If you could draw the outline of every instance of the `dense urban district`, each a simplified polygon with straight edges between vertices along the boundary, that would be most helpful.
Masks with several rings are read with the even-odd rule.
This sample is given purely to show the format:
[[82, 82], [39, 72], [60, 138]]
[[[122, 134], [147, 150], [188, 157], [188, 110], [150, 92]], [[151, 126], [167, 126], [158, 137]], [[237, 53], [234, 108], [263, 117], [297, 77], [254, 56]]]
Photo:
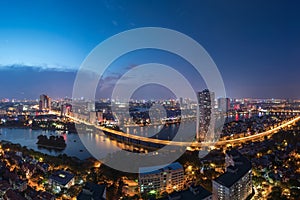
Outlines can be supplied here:
[[[24, 199], [32, 200], [63, 199], [165, 199], [173, 200], [182, 199], [220, 199], [224, 200], [263, 199], [300, 199], [300, 101], [289, 99], [236, 99], [222, 98], [215, 100], [213, 92], [206, 90], [198, 93], [198, 103], [187, 99], [152, 101], [131, 101], [128, 109], [124, 103], [114, 100], [103, 99], [95, 102], [83, 99], [52, 99], [46, 95], [42, 95], [36, 100], [15, 100], [3, 99], [0, 104], [0, 128], [18, 129], [49, 130], [53, 131], [52, 136], [40, 135], [36, 138], [36, 145], [51, 150], [68, 148], [63, 136], [67, 134], [81, 134], [86, 131], [95, 134], [103, 134], [106, 139], [133, 148], [126, 148], [138, 152], [149, 153], [172, 138], [159, 134], [155, 137], [146, 139], [137, 133], [128, 134], [120, 127], [148, 127], [160, 125], [167, 127], [177, 127], [182, 124], [196, 121], [196, 135], [194, 141], [176, 161], [162, 168], [150, 172], [141, 167], [138, 173], [126, 173], [111, 168], [95, 158], [80, 159], [75, 156], [63, 154], [55, 156], [35, 150], [14, 142], [2, 140], [0, 148], [0, 198], [13, 200]], [[166, 116], [162, 116], [159, 110], [150, 117], [149, 110], [153, 105], [161, 105], [165, 110]], [[210, 124], [214, 117], [216, 119], [212, 134]], [[78, 124], [85, 124], [84, 128], [78, 131]], [[130, 114], [129, 118], [124, 114], [127, 108]], [[209, 150], [208, 155], [200, 155], [205, 150]], [[117, 114], [112, 112], [112, 104], [116, 109]], [[223, 120], [224, 123], [219, 124], [217, 120]]]

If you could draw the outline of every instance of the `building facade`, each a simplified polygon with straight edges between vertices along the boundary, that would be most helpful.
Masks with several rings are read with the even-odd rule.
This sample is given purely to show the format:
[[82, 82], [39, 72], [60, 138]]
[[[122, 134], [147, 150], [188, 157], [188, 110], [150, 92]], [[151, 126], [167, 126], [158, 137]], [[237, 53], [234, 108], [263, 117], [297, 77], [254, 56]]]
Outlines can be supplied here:
[[155, 192], [155, 193], [159, 194], [163, 192], [167, 192], [170, 193], [170, 192], [182, 190], [184, 186], [184, 170], [182, 166], [177, 162], [175, 162], [163, 168], [152, 171], [149, 171], [149, 168], [140, 168], [139, 171], [140, 171], [139, 176], [139, 184], [140, 192], [143, 193]]
[[211, 136], [209, 129], [214, 127], [210, 127], [211, 122], [214, 109], [215, 101], [215, 94], [207, 89], [206, 89], [197, 94], [198, 101], [197, 120], [197, 140], [201, 141], [206, 140], [212, 139]]
[[226, 172], [214, 180], [213, 181], [213, 200], [244, 200], [248, 198], [252, 193], [252, 169], [251, 162], [236, 150], [226, 151], [225, 164], [226, 162]]
[[41, 96], [40, 94], [39, 106], [39, 110], [51, 110], [51, 98], [48, 96], [44, 94], [42, 94]]
[[228, 111], [230, 108], [230, 99], [228, 98], [219, 98], [218, 101], [218, 111], [224, 113], [228, 112]]

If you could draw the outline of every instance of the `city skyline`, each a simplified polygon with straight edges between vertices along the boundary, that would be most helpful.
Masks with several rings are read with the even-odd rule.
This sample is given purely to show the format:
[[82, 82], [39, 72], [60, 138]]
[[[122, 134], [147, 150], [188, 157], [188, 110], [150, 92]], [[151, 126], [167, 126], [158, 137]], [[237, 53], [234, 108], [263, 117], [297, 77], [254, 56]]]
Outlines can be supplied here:
[[[130, 102], [130, 117], [124, 115], [124, 104], [116, 102], [115, 116], [111, 113], [113, 105], [106, 101], [94, 103], [80, 100], [72, 105], [69, 99], [52, 100], [49, 96], [42, 94], [39, 101], [1, 103], [1, 143], [0, 148], [3, 179], [0, 184], [7, 190], [0, 195], [13, 199], [26, 197], [33, 194], [40, 199], [73, 198], [82, 199], [85, 195], [90, 196], [95, 194], [87, 191], [87, 187], [94, 183], [105, 200], [126, 196], [130, 199], [144, 199], [166, 197], [209, 200], [223, 198], [254, 199], [296, 199], [299, 195], [299, 150], [299, 139], [300, 101], [240, 99], [234, 100], [228, 105], [228, 99], [218, 102], [216, 108], [209, 99], [215, 95], [207, 90], [199, 93], [198, 103], [183, 99], [183, 108], [178, 108], [178, 101], [171, 100], [154, 103], [162, 105], [166, 110], [167, 116], [147, 114], [153, 102]], [[216, 116], [227, 115], [226, 120], [218, 134], [221, 138], [211, 140], [187, 141], [177, 137], [177, 128], [181, 126], [186, 130], [185, 135], [194, 132], [193, 123], [199, 114], [199, 122], [205, 125], [200, 119], [206, 116], [208, 106]], [[137, 152], [150, 157], [151, 165], [136, 160], [130, 161], [130, 153], [136, 156]], [[154, 149], [158, 151], [166, 145], [172, 145], [172, 156], [166, 156], [167, 151], [161, 154], [164, 159], [155, 160], [161, 153], [151, 153]], [[180, 153], [183, 145], [186, 149], [176, 161], [165, 161], [174, 155], [177, 146]], [[199, 113], [195, 114], [195, 106], [199, 108]], [[107, 173], [113, 174], [114, 177], [103, 175]], [[112, 186], [106, 183], [112, 179]], [[168, 165], [160, 165], [161, 160]], [[176, 137], [171, 136], [175, 130]], [[121, 181], [125, 184], [115, 185]], [[159, 107], [153, 108], [158, 112]], [[132, 175], [125, 173], [132, 171]], [[160, 124], [164, 124], [162, 130]]]
[[149, 0], [145, 1], [99, 0], [72, 0], [67, 1], [49, 0], [1, 0], [0, 5], [0, 199], [40, 200], [99, 199], [118, 200], [162, 199], [215, 200], [273, 200], [298, 199], [300, 195], [300, 80], [298, 76], [300, 72], [300, 1], [245, 1]]

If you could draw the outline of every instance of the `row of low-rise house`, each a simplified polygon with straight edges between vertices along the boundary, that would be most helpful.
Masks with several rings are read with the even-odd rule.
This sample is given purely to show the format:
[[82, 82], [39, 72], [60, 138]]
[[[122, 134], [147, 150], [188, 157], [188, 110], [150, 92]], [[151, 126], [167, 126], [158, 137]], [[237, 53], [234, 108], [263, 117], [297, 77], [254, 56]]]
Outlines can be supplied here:
[[[73, 173], [63, 170], [53, 170], [50, 165], [45, 162], [41, 162], [32, 157], [27, 155], [23, 155], [22, 152], [17, 152], [9, 150], [5, 150], [1, 149], [0, 154], [0, 199], [11, 200], [52, 200], [56, 199], [55, 194], [63, 190], [71, 188], [75, 183], [75, 176]], [[80, 200], [87, 199], [106, 199], [106, 188], [105, 184], [100, 185], [96, 184], [89, 183], [85, 183], [80, 194], [76, 198]], [[41, 177], [45, 177], [51, 189], [51, 192], [44, 191], [44, 189], [38, 185], [34, 188], [31, 183], [35, 174]]]
[[296, 161], [298, 156], [297, 149], [297, 145], [278, 143], [271, 139], [260, 142], [254, 142], [250, 144], [244, 146], [240, 151], [254, 158], [251, 159], [253, 165], [257, 171], [261, 173], [267, 182], [273, 182], [277, 181], [282, 182], [287, 182], [291, 179], [299, 179], [300, 177], [299, 173], [295, 173], [299, 167], [290, 163]]
[[156, 169], [151, 171], [151, 168], [140, 168], [139, 179], [139, 186], [141, 194], [147, 193], [159, 195], [166, 192], [170, 195], [165, 199], [174, 200], [180, 200], [184, 199], [191, 200], [196, 199], [211, 200], [243, 200], [248, 198], [253, 194], [252, 185], [252, 169], [251, 162], [239, 152], [236, 150], [231, 150], [226, 152], [225, 163], [226, 161], [226, 171], [221, 175], [212, 181], [212, 193], [200, 186], [192, 185], [187, 188], [185, 185], [184, 170], [182, 165], [176, 162], [162, 168], [156, 167]]

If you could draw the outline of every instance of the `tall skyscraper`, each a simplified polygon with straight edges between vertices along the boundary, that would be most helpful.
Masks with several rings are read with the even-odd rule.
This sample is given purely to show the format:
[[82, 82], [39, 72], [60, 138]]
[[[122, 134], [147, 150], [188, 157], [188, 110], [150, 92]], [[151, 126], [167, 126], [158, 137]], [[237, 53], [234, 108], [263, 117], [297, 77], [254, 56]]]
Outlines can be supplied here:
[[213, 180], [213, 200], [244, 200], [248, 198], [252, 193], [252, 166], [250, 161], [240, 153], [236, 150], [226, 151], [225, 163], [226, 161], [226, 172], [217, 178]]
[[202, 141], [208, 139], [212, 139], [211, 134], [209, 128], [211, 128], [212, 131], [214, 127], [210, 127], [209, 127], [212, 117], [214, 107], [215, 103], [215, 96], [214, 92], [210, 92], [207, 88], [201, 92], [199, 92], [197, 96], [198, 100], [197, 121], [197, 130], [196, 128], [197, 134], [197, 138], [195, 139]]
[[90, 112], [94, 112], [96, 110], [95, 107], [95, 102], [88, 102], [87, 105], [87, 110]]
[[228, 98], [219, 98], [218, 101], [218, 109], [221, 113], [222, 112], [226, 113], [230, 108], [230, 99]]
[[39, 106], [39, 110], [51, 110], [51, 98], [48, 96], [44, 94], [42, 94], [41, 96], [40, 94]]
[[71, 111], [72, 113], [72, 105], [67, 103], [63, 103], [65, 104], [61, 104], [61, 116], [65, 116], [70, 114]]

